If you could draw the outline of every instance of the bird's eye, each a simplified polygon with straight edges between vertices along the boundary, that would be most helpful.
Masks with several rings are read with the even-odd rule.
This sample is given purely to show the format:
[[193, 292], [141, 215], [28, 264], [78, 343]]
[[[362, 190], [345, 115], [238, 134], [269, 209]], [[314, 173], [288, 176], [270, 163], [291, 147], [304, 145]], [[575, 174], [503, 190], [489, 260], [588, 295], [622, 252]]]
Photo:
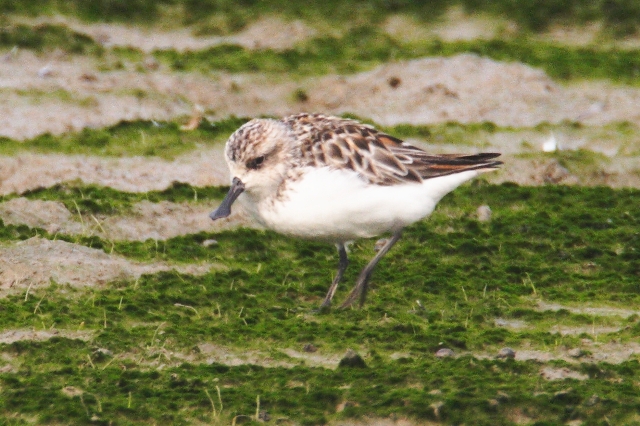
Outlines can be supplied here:
[[265, 159], [265, 156], [261, 156], [253, 159], [247, 162], [246, 167], [254, 170], [260, 168], [263, 163]]

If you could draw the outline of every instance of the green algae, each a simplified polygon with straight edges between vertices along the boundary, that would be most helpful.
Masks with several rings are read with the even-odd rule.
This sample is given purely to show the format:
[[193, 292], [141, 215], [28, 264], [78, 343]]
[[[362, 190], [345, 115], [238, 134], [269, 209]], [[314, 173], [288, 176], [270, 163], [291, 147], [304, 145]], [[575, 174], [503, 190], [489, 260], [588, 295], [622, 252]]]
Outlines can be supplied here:
[[[455, 281], [488, 282], [488, 291], [495, 287], [521, 296], [532, 293], [531, 285], [524, 285], [523, 280], [534, 282], [537, 293], [555, 297], [555, 285], [569, 280], [576, 291], [592, 290], [584, 295], [585, 299], [596, 297], [611, 300], [618, 292], [610, 292], [616, 285], [623, 289], [627, 284], [630, 298], [638, 288], [632, 281], [638, 270], [633, 263], [637, 256], [638, 237], [636, 228], [640, 220], [635, 207], [639, 190], [598, 187], [589, 188], [560, 186], [522, 187], [510, 184], [489, 185], [481, 183], [462, 187], [444, 199], [429, 220], [414, 224], [394, 251], [405, 273], [402, 280], [416, 280], [421, 287], [439, 289], [452, 273]], [[278, 257], [278, 251], [289, 255], [277, 259], [285, 275], [290, 269], [299, 280], [309, 271], [326, 270], [329, 277], [335, 263], [333, 248], [324, 243], [292, 240], [271, 232], [246, 229], [239, 229], [213, 233], [204, 232], [177, 237], [161, 242], [116, 241], [113, 251], [140, 260], [167, 260], [181, 262], [212, 260], [223, 261], [231, 267], [250, 268]], [[194, 188], [184, 184], [176, 184], [167, 190], [137, 194], [90, 186], [76, 186], [60, 185], [23, 194], [28, 198], [61, 201], [74, 211], [76, 203], [84, 213], [114, 214], [124, 211], [132, 204], [141, 200], [183, 202], [193, 202], [197, 193], [199, 202], [211, 203], [213, 208], [227, 188]], [[368, 259], [372, 242], [365, 240], [354, 244], [354, 264], [360, 266]], [[487, 224], [476, 222], [474, 210], [481, 204], [488, 204], [494, 212], [493, 219]], [[486, 270], [465, 270], [456, 266], [471, 260], [483, 264]], [[113, 247], [97, 237], [90, 237], [84, 243], [97, 247]], [[201, 242], [214, 237], [220, 244], [212, 248], [202, 246]], [[401, 260], [417, 257], [425, 260], [416, 266]], [[425, 267], [433, 273], [425, 277], [418, 271]], [[11, 232], [25, 232], [26, 227], [13, 227]], [[349, 272], [354, 280], [358, 266]], [[77, 238], [61, 235], [57, 238]]]
[[[351, 418], [399, 416], [446, 423], [513, 424], [515, 412], [544, 425], [580, 419], [591, 425], [606, 419], [620, 423], [632, 421], [640, 404], [635, 385], [638, 373], [637, 358], [619, 364], [522, 361], [472, 358], [468, 353], [494, 353], [505, 346], [550, 350], [560, 347], [580, 347], [584, 338], [605, 342], [632, 341], [638, 330], [638, 318], [599, 317], [567, 311], [538, 311], [537, 300], [623, 307], [638, 306], [639, 282], [638, 190], [555, 186], [521, 187], [512, 184], [490, 185], [477, 181], [446, 196], [430, 219], [411, 226], [374, 274], [369, 298], [364, 308], [313, 314], [328, 287], [338, 259], [332, 244], [291, 239], [271, 232], [245, 229], [187, 235], [162, 242], [114, 242], [113, 252], [138, 260], [222, 263], [226, 268], [198, 276], [164, 272], [93, 288], [78, 289], [55, 283], [28, 295], [13, 293], [0, 300], [0, 329], [83, 330], [95, 333], [88, 342], [58, 337], [43, 342], [23, 341], [0, 345], [0, 352], [16, 370], [0, 373], [3, 394], [0, 411], [6, 417], [35, 416], [39, 423], [68, 421], [130, 424], [156, 422], [185, 424], [197, 421], [227, 424], [237, 415], [255, 416], [257, 397], [272, 419], [285, 419], [302, 424], [318, 424]], [[319, 356], [334, 357], [353, 347], [364, 357], [367, 368], [325, 369], [282, 354], [288, 348], [301, 352], [306, 343], [313, 343]], [[357, 241], [351, 248], [352, 263], [335, 298], [341, 299], [373, 252], [373, 240]], [[257, 352], [264, 365], [220, 365], [200, 347], [207, 342], [238, 354]], [[587, 379], [549, 381], [539, 378], [542, 367], [567, 368], [587, 375]], [[149, 195], [154, 200], [188, 201], [196, 188], [183, 185]], [[27, 195], [51, 199], [68, 197], [69, 188], [57, 187]], [[477, 205], [489, 204], [494, 212], [491, 222], [479, 223], [474, 216]], [[0, 234], [7, 241], [28, 232], [29, 228], [2, 226]], [[441, 347], [451, 348], [462, 356], [438, 360], [433, 354]], [[113, 245], [94, 238], [73, 240], [110, 251]], [[553, 327], [584, 327], [582, 334], [561, 336]], [[101, 192], [101, 196], [133, 202], [132, 193]], [[522, 328], [499, 327], [495, 318], [523, 321]], [[589, 330], [593, 327], [612, 326], [620, 331], [593, 335]], [[61, 390], [71, 385], [81, 394], [68, 397]], [[201, 242], [214, 237], [219, 244], [205, 248]], [[211, 189], [211, 199], [225, 192]]]
[[175, 122], [137, 121], [130, 122], [124, 121], [112, 126], [101, 129], [94, 129], [86, 128], [81, 131], [68, 133], [56, 136], [47, 133], [26, 141], [18, 141], [7, 138], [0, 138], [0, 151], [5, 155], [12, 155], [19, 152], [55, 153], [72, 154], [84, 154], [119, 157], [140, 155], [172, 159], [181, 154], [192, 152], [196, 147], [218, 144], [223, 141], [234, 131], [249, 119], [243, 118], [230, 117], [230, 118], [213, 122], [204, 121], [198, 128], [192, 131], [184, 131], [180, 129], [180, 124]]
[[21, 24], [13, 26], [4, 26], [0, 27], [0, 46], [12, 47], [34, 50], [38, 52], [49, 51], [56, 49], [60, 49], [71, 54], [86, 55], [95, 55], [99, 56], [104, 53], [104, 49], [100, 46], [90, 37], [76, 32], [63, 25], [45, 24], [41, 24], [34, 26]]
[[[48, 359], [47, 352], [67, 354], [70, 366], [51, 371], [35, 371], [11, 379], [3, 377], [3, 385], [9, 389], [1, 406], [6, 414], [16, 410], [34, 414], [49, 411], [45, 421], [87, 421], [95, 415], [103, 425], [114, 421], [129, 424], [152, 419], [180, 424], [195, 420], [212, 421], [213, 413], [205, 389], [214, 395], [217, 386], [220, 390], [221, 411], [228, 419], [240, 414], [251, 415], [256, 412], [256, 397], [260, 396], [260, 408], [267, 411], [273, 419], [290, 419], [299, 424], [322, 424], [333, 418], [361, 418], [365, 416], [391, 417], [398, 415], [453, 424], [474, 420], [474, 424], [514, 424], [506, 419], [510, 411], [520, 409], [537, 421], [555, 423], [575, 419], [603, 419], [606, 414], [612, 421], [622, 421], [632, 416], [631, 411], [637, 408], [631, 385], [624, 383], [608, 383], [596, 378], [578, 382], [538, 382], [536, 364], [476, 360], [466, 357], [455, 360], [438, 361], [430, 357], [403, 362], [373, 363], [370, 368], [331, 370], [297, 367], [290, 369], [249, 366], [229, 367], [217, 364], [169, 368], [163, 371], [139, 372], [112, 367], [91, 369], [81, 357], [69, 354], [69, 342], [62, 339], [50, 343], [21, 345], [20, 351], [35, 358]], [[624, 377], [637, 378], [637, 362], [600, 370], [600, 375], [618, 376], [617, 372], [622, 369], [630, 371]], [[62, 395], [61, 388], [71, 385], [85, 390], [83, 398]], [[333, 413], [337, 405], [344, 401], [350, 402], [349, 407], [337, 416]], [[591, 407], [588, 402], [593, 394], [598, 394], [600, 402]], [[30, 397], [47, 403], [22, 405]], [[436, 417], [432, 405], [439, 402], [443, 403]], [[459, 374], [465, 370], [469, 378], [461, 382]], [[295, 380], [301, 382], [302, 386], [292, 387], [287, 384]], [[527, 394], [524, 389], [537, 388], [536, 395]], [[489, 402], [499, 397], [502, 401], [495, 406]], [[392, 382], [393, 386], [381, 386], [379, 382]], [[83, 381], [72, 376], [83, 376]]]
[[[21, 194], [20, 196], [30, 199], [62, 202], [69, 211], [78, 212], [82, 214], [102, 214], [106, 215], [119, 214], [125, 214], [130, 211], [134, 204], [143, 201], [148, 201], [156, 203], [163, 201], [175, 203], [192, 202], [209, 202], [222, 199], [226, 194], [224, 187], [204, 187], [196, 188], [184, 183], [175, 182], [168, 188], [161, 191], [150, 191], [142, 193], [131, 193], [94, 185], [70, 184], [57, 184], [52, 187], [35, 189]], [[13, 197], [5, 196], [4, 199], [8, 200]]]
[[403, 43], [386, 34], [369, 27], [359, 27], [351, 30], [341, 37], [321, 37], [307, 41], [291, 49], [280, 51], [266, 49], [256, 51], [233, 45], [222, 45], [199, 51], [179, 53], [173, 50], [156, 51], [154, 55], [162, 62], [177, 70], [199, 71], [224, 70], [232, 72], [291, 73], [295, 75], [319, 75], [331, 73], [349, 74], [366, 70], [383, 63], [405, 59], [439, 56], [452, 56], [464, 53], [472, 53], [500, 61], [519, 62], [541, 68], [551, 77], [564, 80], [579, 79], [605, 79], [628, 84], [638, 84], [640, 64], [636, 50], [609, 49], [603, 50], [592, 47], [571, 47], [524, 39], [504, 40], [480, 40], [449, 42], [434, 39]]
[[[588, 148], [592, 143], [598, 150], [602, 145], [610, 151], [614, 147], [617, 157], [628, 157], [637, 155], [640, 149], [638, 142], [640, 131], [637, 125], [627, 122], [615, 122], [602, 126], [588, 126], [574, 122], [564, 122], [557, 124], [542, 123], [534, 127], [522, 127], [500, 126], [492, 122], [472, 123], [449, 122], [429, 125], [400, 124], [392, 126], [382, 126], [370, 119], [352, 114], [342, 114], [346, 118], [352, 118], [375, 126], [379, 129], [402, 139], [413, 138], [430, 144], [472, 146], [483, 148], [491, 146], [494, 138], [506, 135], [511, 139], [522, 139], [522, 153], [517, 155], [523, 158], [556, 158], [567, 167], [585, 167], [594, 172], [600, 164], [610, 163], [609, 157], [596, 152], [590, 152]], [[22, 152], [57, 153], [118, 157], [129, 156], [144, 156], [172, 159], [201, 147], [218, 147], [239, 127], [251, 118], [234, 116], [217, 121], [204, 120], [194, 131], [182, 131], [179, 126], [187, 119], [172, 121], [125, 121], [103, 129], [86, 128], [78, 132], [70, 132], [57, 136], [45, 134], [23, 141], [0, 137], [0, 155], [15, 155]], [[556, 134], [561, 144], [565, 141], [582, 141], [586, 148], [559, 151], [552, 153], [544, 153], [529, 140], [546, 140], [550, 134]]]
[[[305, 41], [292, 48], [280, 51], [269, 49], [255, 50], [236, 45], [224, 44], [196, 51], [157, 50], [152, 53], [158, 61], [177, 71], [189, 71], [208, 72], [222, 70], [234, 73], [253, 72], [276, 74], [288, 73], [293, 77], [324, 75], [331, 73], [349, 74], [367, 70], [377, 65], [393, 61], [439, 56], [452, 56], [464, 53], [471, 53], [500, 61], [519, 62], [543, 69], [552, 78], [564, 80], [589, 79], [605, 79], [620, 83], [637, 85], [640, 78], [640, 57], [637, 50], [627, 49], [565, 46], [522, 38], [445, 42], [436, 38], [403, 43], [372, 26], [363, 26], [350, 29], [340, 36], [322, 36]], [[0, 29], [0, 46], [12, 47], [16, 46], [41, 52], [61, 49], [69, 53], [95, 56], [103, 61], [101, 69], [122, 69], [127, 61], [139, 64], [138, 70], [146, 69], [141, 64], [146, 55], [134, 48], [118, 48], [107, 50], [87, 36], [60, 25], [41, 25], [34, 27], [20, 25]]]
[[432, 1], [427, 4], [408, 1], [360, 0], [347, 3], [335, 1], [319, 1], [300, 3], [284, 1], [257, 1], [247, 0], [240, 2], [213, 0], [200, 1], [188, 0], [164, 0], [160, 1], [144, 0], [129, 1], [115, 0], [95, 2], [87, 2], [76, 0], [61, 2], [50, 0], [35, 0], [16, 2], [9, 0], [1, 0], [0, 11], [7, 14], [39, 15], [43, 14], [62, 14], [96, 22], [118, 22], [170, 25], [200, 24], [201, 31], [218, 34], [239, 30], [250, 22], [263, 16], [276, 14], [291, 19], [301, 19], [312, 22], [343, 26], [355, 23], [379, 24], [391, 15], [404, 14], [425, 22], [431, 22], [438, 19], [450, 8], [455, 6], [462, 7], [467, 13], [484, 13], [511, 20], [524, 29], [531, 31], [542, 31], [555, 24], [578, 26], [593, 22], [599, 22], [614, 35], [619, 36], [636, 33], [640, 20], [640, 10], [635, 2], [623, 0], [613, 0], [605, 2], [538, 0], [521, 4], [506, 0], [494, 1], [484, 0]]

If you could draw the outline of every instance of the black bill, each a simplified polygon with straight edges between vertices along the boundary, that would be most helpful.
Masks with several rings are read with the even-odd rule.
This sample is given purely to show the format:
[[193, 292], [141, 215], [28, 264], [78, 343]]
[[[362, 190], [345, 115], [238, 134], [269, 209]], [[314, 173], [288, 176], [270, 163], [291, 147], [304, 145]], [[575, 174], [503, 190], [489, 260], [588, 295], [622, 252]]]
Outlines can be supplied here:
[[228, 217], [231, 213], [231, 207], [234, 202], [244, 190], [245, 188], [244, 184], [236, 177], [234, 177], [229, 191], [224, 199], [220, 205], [217, 209], [210, 213], [209, 217], [213, 220]]

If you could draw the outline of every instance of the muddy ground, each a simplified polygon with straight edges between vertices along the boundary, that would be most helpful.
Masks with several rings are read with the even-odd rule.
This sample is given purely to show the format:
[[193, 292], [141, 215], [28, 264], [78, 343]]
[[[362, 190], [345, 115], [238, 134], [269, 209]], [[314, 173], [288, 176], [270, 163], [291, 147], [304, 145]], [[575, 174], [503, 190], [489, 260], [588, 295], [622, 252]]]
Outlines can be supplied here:
[[[516, 130], [487, 135], [480, 145], [449, 145], [418, 139], [411, 141], [435, 152], [503, 151], [505, 167], [487, 180], [497, 183], [509, 181], [524, 185], [564, 184], [601, 184], [616, 187], [640, 187], [640, 141], [618, 142], [615, 138], [579, 137], [535, 128], [542, 123], [558, 125], [564, 122], [581, 123], [587, 131], [625, 122], [640, 126], [640, 88], [600, 81], [556, 82], [543, 72], [523, 64], [499, 62], [469, 54], [390, 63], [351, 76], [332, 75], [291, 80], [284, 77], [220, 72], [208, 75], [174, 72], [150, 61], [141, 67], [129, 63], [123, 71], [103, 71], [98, 60], [59, 53], [37, 54], [27, 51], [0, 51], [0, 136], [24, 141], [47, 132], [56, 135], [88, 128], [102, 128], [126, 120], [188, 121], [195, 111], [203, 111], [204, 119], [213, 121], [231, 116], [283, 115], [303, 111], [356, 114], [384, 125], [439, 125], [453, 121], [465, 124], [487, 122]], [[25, 153], [0, 157], [0, 195], [12, 195], [65, 182], [80, 181], [130, 192], [163, 190], [177, 180], [198, 187], [228, 184], [228, 177], [220, 146], [197, 149], [172, 160], [149, 157], [110, 157]], [[0, 218], [7, 224], [41, 228], [52, 234], [103, 238], [107, 240], [160, 241], [186, 234], [255, 225], [240, 211], [229, 222], [212, 224], [206, 215], [214, 206], [199, 203], [139, 202], [127, 213], [111, 215], [83, 215], [58, 202], [15, 197], [0, 203]], [[134, 280], [143, 274], [174, 269], [183, 273], [200, 274], [223, 266], [215, 264], [179, 265], [137, 262], [78, 244], [35, 237], [0, 247], [0, 295], [30, 292], [54, 282], [74, 286], [102, 286], [114, 280]], [[156, 34], [125, 26], [82, 24], [59, 17], [47, 22], [62, 23], [99, 41], [105, 46], [132, 46], [145, 52], [170, 47], [179, 50], [199, 49], [222, 43], [235, 43], [250, 48], [286, 49], [318, 32], [303, 23], [264, 18], [237, 35], [218, 37], [195, 37], [188, 31]], [[640, 346], [635, 343], [599, 343], [585, 338], [586, 356], [566, 346], [547, 350], [518, 348], [515, 360], [620, 363], [640, 355]], [[236, 365], [293, 366], [289, 361], [273, 360], [269, 352], [239, 352], [211, 343], [202, 343], [199, 355], [173, 353], [164, 355], [167, 365], [177, 365], [184, 361]], [[595, 170], [569, 170], [552, 158], [541, 156], [543, 144], [554, 138], [559, 149], [570, 151], [581, 149], [603, 156]], [[35, 331], [6, 329], [0, 335], [0, 342], [9, 343], [21, 340], [45, 340], [56, 335], [90, 340], [90, 333], [70, 330]], [[601, 307], [579, 308], [540, 301], [540, 311], [575, 310], [596, 317], [639, 315], [638, 310]], [[449, 39], [491, 37], [496, 33], [482, 21], [475, 21], [465, 27], [441, 27], [438, 34]], [[305, 360], [309, 365], [336, 368], [341, 354], [316, 354], [284, 349], [287, 357]], [[547, 380], [571, 379], [585, 380], [588, 376], [568, 368], [540, 367], [540, 376]], [[558, 326], [554, 331], [563, 335], [610, 333], [623, 329], [624, 324], [589, 329]], [[399, 17], [385, 23], [388, 33], [409, 38], [406, 18]], [[527, 328], [527, 323], [495, 319], [498, 327]], [[308, 95], [303, 102], [292, 95], [300, 88]], [[471, 353], [479, 359], [496, 356], [492, 353]]]

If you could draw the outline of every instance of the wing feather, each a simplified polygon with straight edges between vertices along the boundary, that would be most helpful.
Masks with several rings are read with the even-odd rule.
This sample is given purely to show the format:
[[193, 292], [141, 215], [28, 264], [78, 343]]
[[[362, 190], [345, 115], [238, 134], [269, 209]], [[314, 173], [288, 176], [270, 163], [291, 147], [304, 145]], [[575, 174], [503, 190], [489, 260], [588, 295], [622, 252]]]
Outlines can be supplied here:
[[497, 153], [463, 154], [430, 154], [397, 138], [379, 131], [373, 127], [353, 120], [314, 114], [299, 114], [283, 118], [284, 122], [289, 125], [301, 144], [301, 154], [304, 164], [351, 170], [357, 173], [368, 182], [380, 185], [394, 185], [411, 182], [419, 183], [424, 180], [470, 170], [495, 169], [502, 163], [493, 159], [501, 155]]

